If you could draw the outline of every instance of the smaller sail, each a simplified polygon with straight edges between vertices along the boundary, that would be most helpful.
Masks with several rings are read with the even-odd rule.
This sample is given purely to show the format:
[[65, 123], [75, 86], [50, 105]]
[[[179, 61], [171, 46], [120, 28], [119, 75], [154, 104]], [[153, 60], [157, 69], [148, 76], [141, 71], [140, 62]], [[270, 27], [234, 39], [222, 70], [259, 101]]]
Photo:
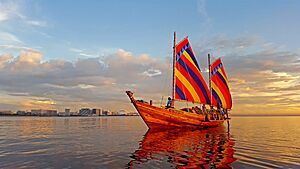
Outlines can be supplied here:
[[217, 106], [218, 104], [222, 107], [226, 109], [231, 109], [232, 105], [232, 100], [228, 83], [228, 79], [224, 69], [223, 62], [222, 64], [221, 58], [218, 58], [211, 66], [211, 77], [212, 97], [212, 105]]
[[175, 99], [180, 100], [184, 100], [196, 103], [209, 104], [210, 104], [209, 91], [204, 79], [202, 75], [198, 64], [194, 54], [187, 38], [183, 39], [180, 43], [176, 45], [175, 50], [176, 57], [175, 74]]

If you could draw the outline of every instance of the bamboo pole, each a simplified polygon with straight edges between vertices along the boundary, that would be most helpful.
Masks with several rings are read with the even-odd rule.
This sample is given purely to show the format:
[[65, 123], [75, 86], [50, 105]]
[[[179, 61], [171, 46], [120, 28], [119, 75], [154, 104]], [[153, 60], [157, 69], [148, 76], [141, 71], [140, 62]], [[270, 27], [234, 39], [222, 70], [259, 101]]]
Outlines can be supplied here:
[[176, 50], [175, 46], [176, 48], [176, 32], [174, 32], [173, 48], [173, 69], [172, 84], [172, 102], [171, 106], [174, 107], [175, 93], [175, 69], [176, 57], [176, 53], [175, 48]]
[[209, 77], [209, 83], [210, 97], [210, 105], [212, 109], [212, 94], [211, 79], [211, 64], [210, 57], [210, 53], [208, 53], [208, 68], [209, 66], [208, 70], [209, 69], [208, 73]]

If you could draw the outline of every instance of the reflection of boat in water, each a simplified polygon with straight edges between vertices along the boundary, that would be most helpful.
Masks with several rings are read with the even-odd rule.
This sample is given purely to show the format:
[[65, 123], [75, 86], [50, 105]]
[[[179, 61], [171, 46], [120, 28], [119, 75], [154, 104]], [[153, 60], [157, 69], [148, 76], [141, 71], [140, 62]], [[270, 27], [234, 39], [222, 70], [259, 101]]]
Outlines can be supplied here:
[[[197, 128], [214, 127], [222, 125], [225, 120], [228, 119], [228, 112], [232, 107], [232, 101], [227, 78], [223, 64], [220, 58], [214, 61], [213, 64], [210, 64], [210, 56], [208, 53], [209, 83], [209, 89], [202, 75], [199, 65], [187, 37], [177, 44], [175, 40], [176, 35], [174, 32], [173, 64], [172, 97], [170, 97], [166, 108], [152, 105], [152, 101], [148, 103], [141, 100], [136, 100], [131, 91], [126, 91], [132, 103], [142, 118], [149, 128], [180, 128], [178, 127], [187, 128]], [[202, 109], [196, 107], [181, 109], [174, 107], [175, 101], [181, 101], [193, 103], [202, 104]], [[206, 107], [210, 107], [209, 111]]]
[[[225, 127], [221, 126], [219, 127], [200, 130], [184, 130], [180, 129], [159, 131], [157, 130], [148, 130], [140, 144], [139, 149], [134, 152], [131, 157], [134, 158], [128, 164], [128, 168], [170, 168], [170, 165], [176, 168], [232, 168], [231, 165], [236, 159], [233, 157], [234, 151], [233, 149], [234, 141], [225, 130]], [[155, 163], [159, 163], [159, 166], [154, 167]]]

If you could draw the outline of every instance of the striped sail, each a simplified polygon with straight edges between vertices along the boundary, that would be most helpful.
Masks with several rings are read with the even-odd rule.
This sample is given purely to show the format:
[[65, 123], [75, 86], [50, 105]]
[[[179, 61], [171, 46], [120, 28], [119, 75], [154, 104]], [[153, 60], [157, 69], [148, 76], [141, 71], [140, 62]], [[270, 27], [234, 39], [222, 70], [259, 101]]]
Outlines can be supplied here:
[[222, 107], [226, 109], [231, 109], [232, 105], [232, 100], [228, 83], [228, 80], [225, 72], [224, 67], [220, 58], [219, 57], [211, 66], [211, 77], [212, 97], [212, 105], [217, 106], [218, 104]]
[[195, 103], [210, 104], [209, 91], [204, 79], [200, 71], [200, 69], [194, 54], [188, 40], [188, 38], [183, 39], [180, 43], [176, 45], [175, 50], [176, 54], [175, 77], [175, 99], [178, 100], [182, 100], [189, 101]]

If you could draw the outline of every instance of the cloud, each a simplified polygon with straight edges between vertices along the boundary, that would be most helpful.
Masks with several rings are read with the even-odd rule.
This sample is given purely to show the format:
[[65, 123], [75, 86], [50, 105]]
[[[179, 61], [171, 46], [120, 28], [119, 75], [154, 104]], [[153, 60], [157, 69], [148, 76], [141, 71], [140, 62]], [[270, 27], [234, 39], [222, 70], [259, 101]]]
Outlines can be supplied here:
[[6, 32], [0, 32], [0, 42], [7, 43], [16, 43], [14, 42], [18, 43], [22, 43], [22, 41], [14, 35], [10, 33]]
[[8, 17], [7, 13], [4, 13], [3, 10], [0, 14], [0, 22], [2, 22], [8, 19]]
[[[30, 50], [22, 50], [18, 56], [14, 57], [10, 55], [0, 55], [0, 95], [8, 97], [21, 99], [22, 104], [15, 103], [13, 109], [20, 108], [30, 109], [36, 106], [39, 108], [44, 106], [54, 108], [64, 109], [65, 106], [74, 106], [77, 110], [81, 106], [92, 106], [108, 108], [115, 110], [120, 109], [114, 105], [118, 103], [121, 107], [126, 108], [131, 107], [124, 92], [125, 90], [129, 89], [141, 92], [149, 91], [145, 93], [145, 97], [150, 96], [151, 94], [148, 85], [159, 88], [156, 77], [164, 71], [165, 65], [161, 60], [151, 58], [149, 55], [144, 55], [135, 56], [127, 51], [120, 49], [116, 53], [108, 55], [104, 58], [97, 57], [89, 58], [81, 58], [74, 62], [70, 62], [65, 60], [51, 60], [47, 61], [43, 60], [42, 53], [38, 51]], [[42, 101], [37, 101], [31, 98], [43, 98], [51, 100], [54, 104], [48, 104]], [[145, 76], [142, 72], [148, 72], [149, 76]]]
[[0, 59], [0, 69], [1, 69], [7, 65], [5, 64], [9, 64], [9, 62], [11, 62], [13, 58], [13, 56], [9, 54], [5, 54], [1, 56]]
[[[66, 106], [77, 110], [81, 107], [101, 107], [113, 110], [124, 109], [134, 109], [123, 91], [130, 90], [135, 92], [137, 98], [142, 98], [146, 100], [153, 99], [155, 103], [159, 103], [162, 96], [168, 96], [171, 91], [171, 58], [155, 58], [147, 54], [135, 55], [128, 51], [121, 49], [101, 57], [85, 57], [72, 62], [65, 60], [44, 60], [41, 51], [21, 49], [19, 56], [13, 56], [9, 54], [0, 55], [0, 98], [8, 98], [5, 102], [1, 99], [0, 106], [8, 107], [29, 108], [38, 105], [63, 110]], [[233, 114], [275, 114], [285, 113], [296, 114], [300, 108], [300, 81], [299, 74], [300, 70], [299, 59], [299, 54], [287, 50], [273, 43], [267, 42], [261, 38], [254, 36], [243, 36], [236, 38], [229, 38], [222, 35], [204, 43], [191, 42], [201, 68], [207, 81], [206, 63], [208, 50], [215, 59], [221, 55], [224, 63], [226, 72], [228, 77], [233, 99]], [[49, 104], [38, 102], [33, 98], [46, 99], [56, 104]], [[74, 52], [79, 53], [83, 51], [74, 48]]]
[[[36, 71], [38, 68], [41, 62], [42, 58], [42, 53], [41, 53], [38, 51], [30, 50], [26, 50], [28, 51], [21, 51], [20, 55], [17, 57], [11, 62], [6, 66], [9, 66], [9, 70], [12, 72], [16, 73], [20, 72], [22, 74], [27, 73], [31, 73], [31, 71]], [[38, 73], [37, 71], [36, 73]]]
[[24, 46], [12, 45], [0, 45], [0, 49], [14, 49], [19, 51], [22, 50], [28, 50], [39, 51], [36, 49]]
[[143, 72], [143, 75], [151, 77], [160, 75], [163, 73], [159, 70], [157, 69], [153, 69], [151, 68]]
[[212, 27], [212, 18], [210, 17], [208, 12], [206, 8], [206, 0], [197, 0], [196, 6], [198, 15], [200, 16], [196, 18], [200, 18], [200, 20], [195, 22], [200, 23], [200, 27], [197, 29], [200, 29], [199, 34], [202, 36], [206, 36], [204, 35], [210, 34]]
[[198, 0], [197, 3], [197, 11], [200, 15], [201, 14], [202, 17], [204, 17], [205, 21], [208, 22], [210, 21], [210, 19], [207, 12], [206, 7], [206, 1], [204, 0]]
[[79, 53], [80, 56], [93, 57], [94, 57], [94, 55], [83, 53]]
[[18, 4], [14, 2], [10, 1], [6, 1], [4, 2], [0, 2], [0, 22], [2, 22], [17, 18], [21, 18], [21, 19], [25, 17], [20, 13], [20, 8]]
[[42, 27], [46, 27], [47, 25], [48, 24], [44, 21], [32, 20], [26, 20], [25, 22], [29, 25]]
[[69, 48], [69, 51], [79, 53], [85, 51], [83, 49], [71, 48]]
[[15, 62], [19, 64], [27, 64], [31, 66], [33, 66], [39, 64], [40, 64], [40, 63], [42, 59], [42, 53], [38, 51], [30, 50], [26, 50], [28, 51], [21, 51], [20, 56], [16, 58]]
[[[300, 82], [299, 73], [300, 69], [300, 65], [295, 64], [300, 57], [299, 54], [289, 51], [279, 45], [265, 41], [261, 38], [254, 36], [243, 36], [236, 38], [230, 38], [221, 35], [214, 38], [206, 44], [204, 43], [197, 46], [203, 50], [196, 53], [197, 56], [206, 56], [208, 51], [212, 51], [213, 56], [217, 57], [222, 56], [225, 67], [231, 88], [233, 99], [233, 113], [240, 114], [259, 114], [290, 113], [294, 114], [298, 112], [300, 104], [300, 97], [298, 87], [297, 87]], [[287, 97], [286, 94], [290, 94]]]
[[21, 93], [8, 93], [8, 95], [13, 96], [29, 96], [29, 93], [25, 93], [19, 92]]
[[45, 27], [47, 26], [47, 22], [30, 18], [29, 16], [25, 14], [24, 8], [25, 4], [21, 1], [4, 1], [0, 2], [0, 23], [11, 21], [20, 21], [25, 24], [30, 26]]
[[85, 49], [71, 48], [69, 48], [69, 51], [76, 53], [80, 56], [89, 57], [94, 57], [98, 55], [96, 54], [88, 54]]

